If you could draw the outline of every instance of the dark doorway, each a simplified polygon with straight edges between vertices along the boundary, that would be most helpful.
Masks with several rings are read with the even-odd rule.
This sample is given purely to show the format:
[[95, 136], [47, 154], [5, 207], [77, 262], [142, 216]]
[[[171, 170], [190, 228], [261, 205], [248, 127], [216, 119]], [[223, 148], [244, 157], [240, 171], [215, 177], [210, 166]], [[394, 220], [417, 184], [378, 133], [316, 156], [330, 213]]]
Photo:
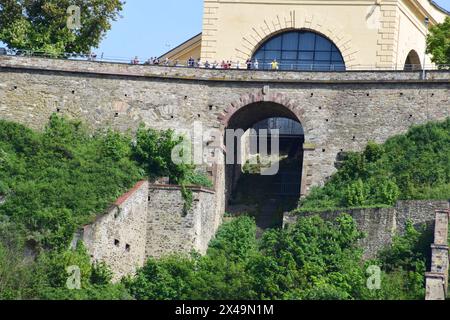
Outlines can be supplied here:
[[[226, 140], [227, 152], [234, 152], [234, 163], [226, 165], [227, 204], [226, 211], [232, 215], [238, 215], [247, 214], [255, 217], [257, 225], [260, 231], [271, 228], [277, 228], [282, 226], [283, 214], [296, 208], [300, 197], [302, 176], [303, 158], [304, 130], [297, 118], [291, 111], [282, 105], [266, 102], [261, 102], [244, 107], [233, 115], [229, 123], [228, 130], [241, 130], [241, 134], [234, 139], [235, 147], [231, 149]], [[266, 175], [262, 174], [266, 165], [277, 163], [278, 170], [274, 174]], [[272, 150], [272, 139], [278, 139], [278, 150]], [[278, 135], [273, 136], [271, 130], [278, 130]], [[241, 163], [237, 160], [241, 156]], [[242, 152], [238, 156], [238, 150]]]
[[405, 62], [404, 70], [407, 71], [411, 71], [422, 70], [421, 62], [419, 57], [416, 51], [415, 50], [411, 50], [409, 53]]

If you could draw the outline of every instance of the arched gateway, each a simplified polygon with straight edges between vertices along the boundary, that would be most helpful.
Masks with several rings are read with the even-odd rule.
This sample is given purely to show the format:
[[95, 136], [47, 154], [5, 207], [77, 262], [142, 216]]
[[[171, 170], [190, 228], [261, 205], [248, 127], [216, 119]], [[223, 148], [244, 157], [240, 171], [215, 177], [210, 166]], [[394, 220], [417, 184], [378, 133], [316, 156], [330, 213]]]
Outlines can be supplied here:
[[[285, 95], [281, 94], [272, 94], [269, 87], [265, 87], [261, 93], [244, 95], [237, 101], [233, 102], [226, 112], [219, 117], [224, 131], [224, 141], [226, 153], [225, 180], [225, 206], [227, 212], [238, 214], [243, 212], [255, 215], [259, 227], [263, 229], [281, 225], [283, 211], [295, 209], [299, 198], [306, 192], [306, 178], [308, 174], [305, 169], [304, 163], [305, 147], [305, 134], [303, 116], [303, 110]], [[272, 165], [274, 169], [268, 173], [263, 171]], [[278, 129], [278, 134], [274, 134], [273, 129]]]

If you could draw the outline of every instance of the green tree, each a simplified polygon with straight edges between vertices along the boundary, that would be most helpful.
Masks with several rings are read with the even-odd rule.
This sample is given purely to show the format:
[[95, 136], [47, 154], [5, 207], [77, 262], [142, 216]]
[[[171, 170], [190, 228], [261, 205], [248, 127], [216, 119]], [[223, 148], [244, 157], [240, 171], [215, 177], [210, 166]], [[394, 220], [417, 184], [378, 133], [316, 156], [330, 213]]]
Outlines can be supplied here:
[[427, 39], [427, 53], [432, 55], [432, 61], [439, 65], [447, 65], [447, 69], [450, 64], [450, 17], [446, 17], [445, 21], [443, 23], [430, 27], [430, 33]]
[[[0, 40], [7, 44], [9, 48], [23, 49], [46, 52], [54, 54], [60, 54], [64, 52], [75, 53], [89, 53], [92, 47], [97, 47], [107, 31], [111, 28], [111, 22], [117, 19], [124, 3], [120, 0], [99, 0], [95, 1], [81, 0], [0, 0]], [[69, 15], [67, 11], [70, 5], [77, 5], [80, 9], [80, 28], [76, 30], [69, 29], [67, 23]]]
[[300, 218], [296, 224], [287, 230], [274, 230], [266, 233], [263, 238], [261, 246], [262, 255], [250, 264], [255, 281], [254, 291], [258, 293], [260, 299], [355, 299], [359, 297], [364, 285], [364, 274], [361, 262], [362, 252], [356, 244], [364, 235], [357, 230], [355, 221], [349, 215], [342, 215], [334, 221], [325, 221], [317, 216]]

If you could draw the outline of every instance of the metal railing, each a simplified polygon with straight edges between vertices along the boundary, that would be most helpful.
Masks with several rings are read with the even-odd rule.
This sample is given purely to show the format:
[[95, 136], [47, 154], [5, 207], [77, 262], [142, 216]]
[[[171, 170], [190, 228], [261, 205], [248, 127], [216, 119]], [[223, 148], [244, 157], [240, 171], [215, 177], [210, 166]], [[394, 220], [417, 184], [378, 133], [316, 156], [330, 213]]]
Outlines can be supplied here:
[[[222, 63], [205, 61], [200, 63], [198, 61], [192, 62], [187, 61], [183, 62], [166, 60], [162, 61], [156, 58], [153, 60], [149, 59], [143, 62], [136, 57], [132, 58], [113, 56], [107, 56], [103, 54], [99, 56], [94, 54], [64, 53], [56, 53], [23, 49], [10, 49], [0, 48], [0, 55], [24, 57], [37, 57], [78, 61], [85, 61], [139, 65], [166, 66], [170, 67], [191, 68], [230, 70], [274, 71], [313, 71], [332, 72], [355, 71], [371, 71], [375, 70], [379, 71], [383, 70], [388, 71], [419, 71], [423, 70], [422, 66], [413, 64], [409, 65], [393, 65], [389, 66], [361, 65], [345, 66], [341, 64], [293, 64], [279, 63], [275, 66], [271, 63], [262, 63], [246, 65], [245, 63], [232, 62], [231, 65], [227, 62]], [[450, 65], [433, 65], [425, 65], [425, 70], [450, 70]]]

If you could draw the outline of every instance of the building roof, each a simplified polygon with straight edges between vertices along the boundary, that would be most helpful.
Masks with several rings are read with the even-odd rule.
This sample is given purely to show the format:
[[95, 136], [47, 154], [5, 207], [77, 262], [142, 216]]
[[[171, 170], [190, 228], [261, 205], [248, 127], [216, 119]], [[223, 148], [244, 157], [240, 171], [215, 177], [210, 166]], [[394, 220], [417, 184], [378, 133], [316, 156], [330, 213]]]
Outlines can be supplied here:
[[450, 15], [450, 11], [447, 10], [442, 7], [434, 1], [433, 0], [429, 0], [429, 1], [433, 7], [434, 6], [437, 9], [443, 12], [448, 15]]
[[199, 33], [185, 41], [179, 45], [165, 53], [160, 56], [159, 59], [160, 59], [171, 54], [172, 53], [177, 51], [181, 49], [185, 46], [192, 42], [198, 38], [201, 39], [201, 37], [202, 33]]

